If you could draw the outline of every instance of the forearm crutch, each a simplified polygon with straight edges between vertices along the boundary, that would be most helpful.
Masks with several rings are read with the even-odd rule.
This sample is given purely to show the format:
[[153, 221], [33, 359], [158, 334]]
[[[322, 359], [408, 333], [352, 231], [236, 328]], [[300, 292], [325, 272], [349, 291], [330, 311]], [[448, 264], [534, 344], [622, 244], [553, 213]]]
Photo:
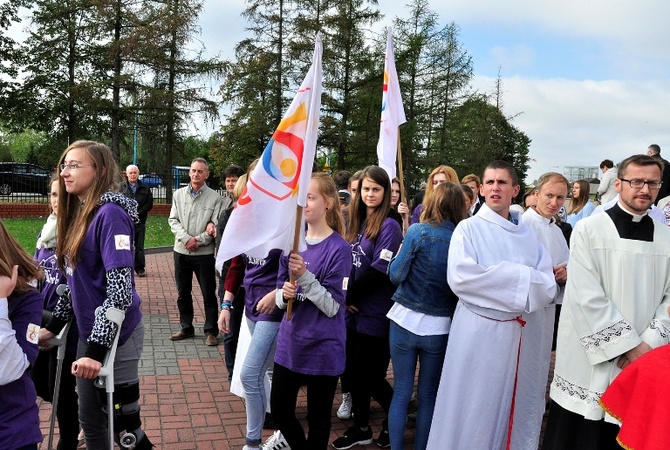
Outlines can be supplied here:
[[51, 347], [57, 347], [57, 363], [56, 370], [54, 391], [52, 403], [52, 410], [50, 420], [48, 444], [47, 449], [52, 450], [52, 446], [58, 405], [61, 381], [63, 364], [67, 340], [67, 335], [71, 325], [72, 319], [70, 319], [65, 326], [56, 337], [52, 338], [48, 342]]
[[106, 356], [104, 363], [99, 372], [98, 378], [95, 381], [95, 385], [100, 388], [104, 387], [107, 395], [108, 434], [109, 438], [109, 450], [114, 450], [114, 403], [113, 399], [114, 389], [114, 366], [115, 356], [121, 331], [121, 326], [125, 317], [125, 312], [116, 308], [109, 308], [106, 313], [107, 319], [117, 325], [117, 332], [112, 345]]

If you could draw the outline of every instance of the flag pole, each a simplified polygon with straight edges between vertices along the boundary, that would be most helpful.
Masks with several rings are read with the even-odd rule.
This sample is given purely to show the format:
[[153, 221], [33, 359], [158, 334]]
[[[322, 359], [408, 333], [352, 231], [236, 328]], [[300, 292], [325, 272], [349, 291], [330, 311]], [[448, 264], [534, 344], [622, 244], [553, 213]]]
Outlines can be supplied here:
[[[299, 243], [303, 225], [302, 216], [303, 207], [297, 204], [296, 211], [296, 215], [294, 233], [294, 237], [292, 251], [296, 253], [299, 251]], [[290, 321], [292, 317], [292, 304], [294, 299], [289, 299], [287, 305], [286, 320]], [[295, 274], [290, 270], [290, 276], [289, 283], [296, 285]]]
[[402, 155], [400, 135], [400, 130], [398, 130], [397, 149], [398, 176], [398, 179], [400, 183], [400, 198], [403, 203], [407, 204], [407, 200], [405, 195], [404, 178], [402, 159]]

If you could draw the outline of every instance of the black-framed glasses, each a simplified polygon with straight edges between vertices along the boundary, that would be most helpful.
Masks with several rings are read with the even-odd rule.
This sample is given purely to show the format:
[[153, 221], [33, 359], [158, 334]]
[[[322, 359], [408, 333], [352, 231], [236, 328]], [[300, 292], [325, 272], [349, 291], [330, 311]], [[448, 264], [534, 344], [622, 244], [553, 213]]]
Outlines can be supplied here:
[[659, 189], [664, 182], [660, 180], [650, 180], [646, 181], [641, 179], [626, 179], [620, 178], [618, 179], [624, 182], [628, 182], [631, 188], [636, 189], [642, 189], [646, 183], [650, 190], [655, 190]]
[[75, 163], [71, 163], [73, 164], [62, 164], [59, 166], [61, 170], [62, 171], [66, 170], [64, 169], [75, 170], [81, 168], [92, 167], [92, 165], [86, 165]]

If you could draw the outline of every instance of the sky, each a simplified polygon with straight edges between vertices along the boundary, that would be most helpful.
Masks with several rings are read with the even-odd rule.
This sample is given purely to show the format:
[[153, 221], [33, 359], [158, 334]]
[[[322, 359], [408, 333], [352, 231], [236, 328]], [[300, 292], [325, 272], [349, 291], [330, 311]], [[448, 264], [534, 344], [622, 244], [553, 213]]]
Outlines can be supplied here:
[[[531, 164], [526, 181], [531, 182], [548, 170], [563, 172], [565, 166], [597, 166], [606, 157], [616, 163], [633, 154], [646, 152], [648, 144], [660, 144], [664, 158], [670, 158], [670, 28], [667, 24], [670, 13], [670, 2], [662, 0], [544, 0], [540, 2], [533, 0], [429, 0], [430, 7], [438, 14], [440, 26], [454, 22], [460, 27], [460, 43], [472, 57], [474, 68], [473, 87], [482, 92], [492, 92], [499, 72], [502, 80], [504, 113], [512, 118], [512, 123], [529, 136]], [[201, 25], [203, 42], [209, 50], [219, 47], [225, 56], [232, 56], [232, 47], [244, 33], [244, 20], [239, 16], [245, 5], [242, 0], [206, 0]], [[404, 16], [404, 0], [379, 0], [379, 9], [385, 17], [378, 26], [390, 26], [394, 16]]]
[[[670, 13], [670, 2], [663, 0], [505, 0], [429, 0], [430, 8], [438, 14], [440, 27], [454, 21], [460, 28], [460, 43], [472, 57], [474, 69], [473, 88], [484, 93], [493, 93], [496, 78], [500, 72], [503, 94], [503, 110], [515, 126], [530, 137], [530, 168], [526, 181], [530, 183], [546, 171], [563, 171], [565, 166], [597, 166], [605, 157], [617, 163], [632, 154], [645, 152], [650, 143], [661, 145], [663, 157], [670, 159], [670, 30], [667, 24]], [[205, 0], [200, 22], [201, 34], [199, 39], [209, 55], [219, 54], [231, 59], [235, 44], [245, 36], [245, 21], [240, 15], [246, 5], [243, 0]], [[378, 7], [385, 18], [376, 26], [380, 29], [391, 25], [394, 16], [405, 16], [405, 0], [378, 0]]]

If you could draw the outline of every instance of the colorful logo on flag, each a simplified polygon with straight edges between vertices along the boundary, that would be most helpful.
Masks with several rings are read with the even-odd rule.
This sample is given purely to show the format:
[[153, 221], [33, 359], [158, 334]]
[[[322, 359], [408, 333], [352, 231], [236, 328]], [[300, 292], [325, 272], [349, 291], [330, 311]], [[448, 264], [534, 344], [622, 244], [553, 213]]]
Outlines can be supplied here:
[[[256, 169], [252, 172], [249, 182], [261, 192], [279, 201], [283, 200], [292, 195], [296, 195], [298, 190], [298, 182], [301, 172], [304, 150], [304, 138], [307, 126], [307, 111], [305, 103], [300, 103], [293, 113], [283, 119], [266, 147]], [[237, 205], [244, 205], [252, 201], [245, 186], [245, 190]]]

